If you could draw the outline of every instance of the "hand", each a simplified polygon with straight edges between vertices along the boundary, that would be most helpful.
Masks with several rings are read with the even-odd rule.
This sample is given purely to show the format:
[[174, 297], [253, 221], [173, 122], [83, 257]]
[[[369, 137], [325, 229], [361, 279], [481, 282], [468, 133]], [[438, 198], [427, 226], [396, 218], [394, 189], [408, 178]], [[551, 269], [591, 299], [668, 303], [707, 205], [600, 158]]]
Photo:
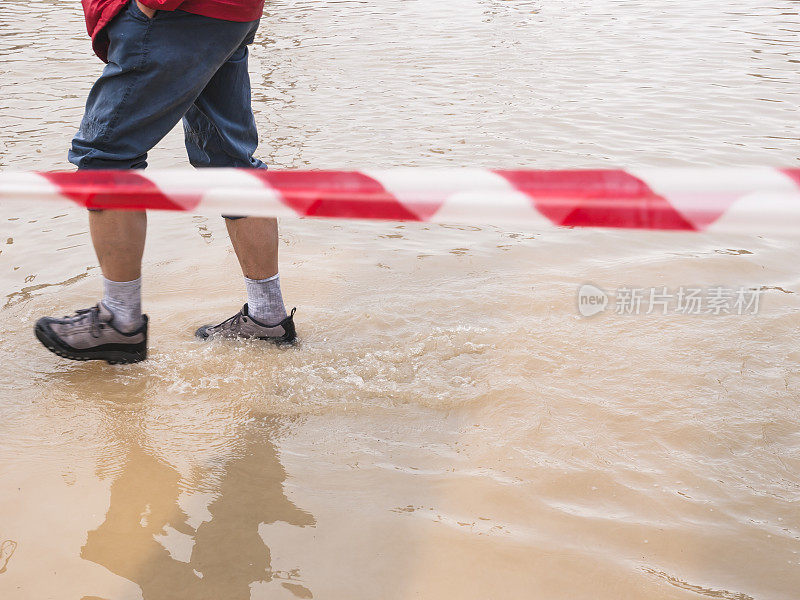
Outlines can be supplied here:
[[134, 0], [136, 3], [139, 10], [149, 18], [153, 18], [156, 12], [157, 11], [142, 4], [139, 0]]

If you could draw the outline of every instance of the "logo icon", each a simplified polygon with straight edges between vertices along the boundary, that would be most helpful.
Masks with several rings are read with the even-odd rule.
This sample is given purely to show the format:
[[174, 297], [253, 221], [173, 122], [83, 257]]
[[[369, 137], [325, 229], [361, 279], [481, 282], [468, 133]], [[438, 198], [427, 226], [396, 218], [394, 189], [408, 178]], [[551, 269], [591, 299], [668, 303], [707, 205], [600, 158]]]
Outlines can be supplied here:
[[609, 301], [609, 296], [603, 289], [591, 284], [583, 284], [578, 291], [578, 309], [581, 315], [585, 317], [590, 317], [602, 312], [607, 308]]

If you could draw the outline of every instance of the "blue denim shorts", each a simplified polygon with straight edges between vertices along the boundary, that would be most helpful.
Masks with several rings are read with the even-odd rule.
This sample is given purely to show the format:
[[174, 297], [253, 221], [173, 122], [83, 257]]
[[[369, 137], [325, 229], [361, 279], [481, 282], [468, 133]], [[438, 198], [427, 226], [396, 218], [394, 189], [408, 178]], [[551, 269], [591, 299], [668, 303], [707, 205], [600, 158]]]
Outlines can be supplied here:
[[81, 126], [72, 143], [68, 160], [80, 169], [138, 169], [147, 167], [147, 153], [182, 119], [189, 162], [196, 167], [267, 168], [262, 162], [253, 156], [258, 144], [258, 135], [252, 110], [247, 47], [253, 41], [259, 22], [235, 22], [216, 19], [181, 11], [159, 11], [150, 19], [131, 1], [109, 25], [107, 31], [110, 42], [108, 64], [90, 92]]

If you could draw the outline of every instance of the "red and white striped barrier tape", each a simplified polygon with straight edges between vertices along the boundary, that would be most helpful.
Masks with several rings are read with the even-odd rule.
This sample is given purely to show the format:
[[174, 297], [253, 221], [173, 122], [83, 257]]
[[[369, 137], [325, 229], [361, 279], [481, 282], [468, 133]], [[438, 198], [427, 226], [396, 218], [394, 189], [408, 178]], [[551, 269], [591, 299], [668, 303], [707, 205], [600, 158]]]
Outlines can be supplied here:
[[424, 169], [405, 168], [361, 171], [297, 171], [225, 169], [121, 171], [34, 172], [0, 172], [0, 204], [60, 201], [91, 208], [172, 210], [259, 216], [351, 218], [510, 225], [533, 228], [556, 226], [604, 227], [757, 233], [778, 232], [800, 232], [800, 169], [747, 168], [538, 171], [534, 170]]

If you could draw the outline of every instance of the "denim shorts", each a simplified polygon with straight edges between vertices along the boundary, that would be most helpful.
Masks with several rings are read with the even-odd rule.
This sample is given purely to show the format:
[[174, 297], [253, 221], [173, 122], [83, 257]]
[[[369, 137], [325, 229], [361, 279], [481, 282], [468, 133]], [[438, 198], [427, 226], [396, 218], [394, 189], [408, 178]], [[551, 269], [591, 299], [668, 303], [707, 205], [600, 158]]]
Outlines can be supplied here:
[[132, 0], [108, 26], [107, 31], [110, 42], [108, 64], [90, 92], [81, 126], [72, 143], [68, 160], [80, 169], [139, 169], [147, 167], [147, 153], [182, 119], [189, 162], [196, 167], [267, 168], [262, 162], [253, 156], [258, 144], [258, 135], [252, 110], [247, 47], [253, 41], [259, 22], [235, 22], [216, 19], [181, 11], [159, 11], [149, 19]]

